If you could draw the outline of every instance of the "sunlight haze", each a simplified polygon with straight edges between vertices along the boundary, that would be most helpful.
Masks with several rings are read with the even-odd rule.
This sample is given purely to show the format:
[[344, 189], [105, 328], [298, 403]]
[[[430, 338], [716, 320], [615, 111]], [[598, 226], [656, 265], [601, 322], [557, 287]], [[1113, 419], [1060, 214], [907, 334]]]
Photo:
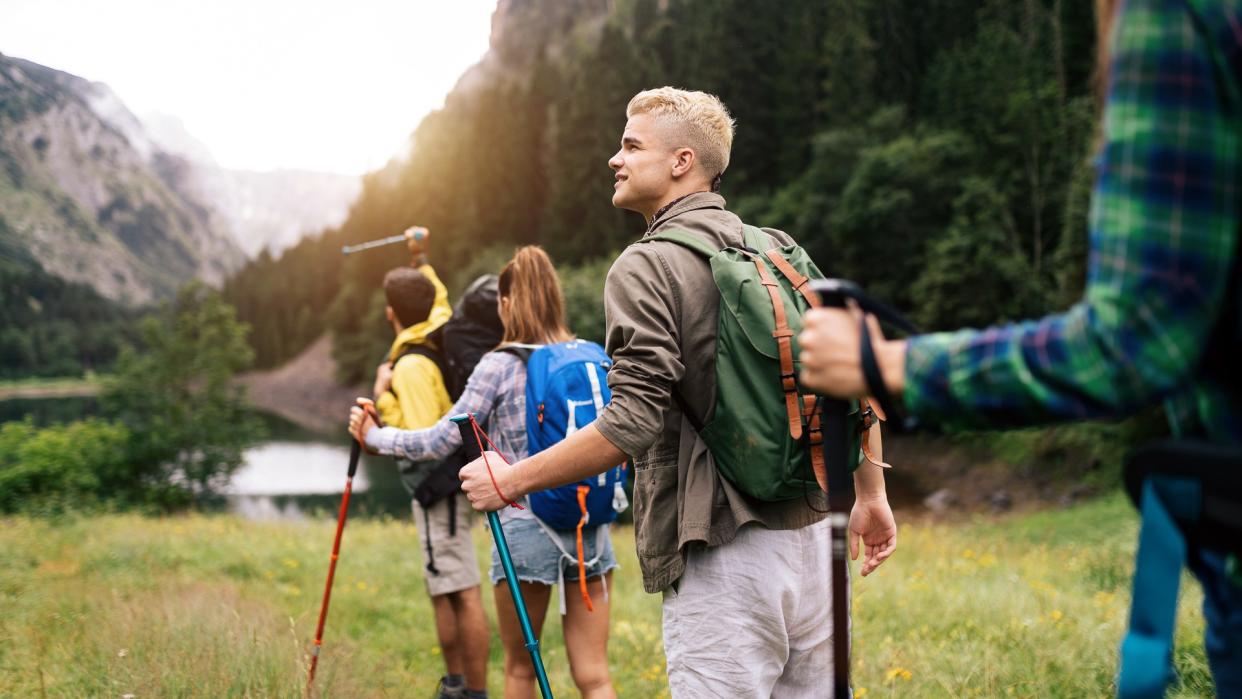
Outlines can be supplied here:
[[223, 0], [216, 2], [125, 0], [104, 3], [81, 0], [6, 0], [0, 8], [0, 52], [108, 84], [138, 117], [157, 112], [178, 117], [192, 136], [203, 142], [221, 166], [261, 170], [296, 168], [358, 174], [379, 167], [403, 150], [406, 139], [422, 117], [439, 106], [462, 72], [481, 58], [487, 48], [494, 0], [455, 0], [451, 2], [358, 0], [350, 3]]

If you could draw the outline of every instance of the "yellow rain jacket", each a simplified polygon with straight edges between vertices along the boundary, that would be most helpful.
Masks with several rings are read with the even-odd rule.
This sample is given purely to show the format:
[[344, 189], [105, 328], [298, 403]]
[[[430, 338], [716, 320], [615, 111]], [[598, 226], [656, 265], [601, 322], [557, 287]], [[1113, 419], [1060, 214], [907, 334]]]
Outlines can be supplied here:
[[[411, 354], [400, 358], [393, 369], [391, 388], [378, 397], [375, 405], [386, 425], [407, 429], [424, 429], [437, 423], [452, 407], [443, 376], [434, 361], [424, 356]], [[431, 312], [425, 321], [406, 327], [398, 334], [391, 347], [389, 361], [399, 357], [407, 346], [423, 344], [439, 350], [427, 337], [447, 322], [452, 314], [446, 289], [430, 264], [425, 264], [417, 268], [435, 285], [436, 295]]]

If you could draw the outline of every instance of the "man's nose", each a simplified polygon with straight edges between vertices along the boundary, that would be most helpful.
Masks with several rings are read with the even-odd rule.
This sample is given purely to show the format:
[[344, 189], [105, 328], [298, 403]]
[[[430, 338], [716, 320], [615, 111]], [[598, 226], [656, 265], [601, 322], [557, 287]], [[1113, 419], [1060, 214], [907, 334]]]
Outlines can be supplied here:
[[610, 168], [614, 170], [618, 170], [622, 167], [623, 163], [620, 153], [618, 153], [611, 157], [608, 162]]

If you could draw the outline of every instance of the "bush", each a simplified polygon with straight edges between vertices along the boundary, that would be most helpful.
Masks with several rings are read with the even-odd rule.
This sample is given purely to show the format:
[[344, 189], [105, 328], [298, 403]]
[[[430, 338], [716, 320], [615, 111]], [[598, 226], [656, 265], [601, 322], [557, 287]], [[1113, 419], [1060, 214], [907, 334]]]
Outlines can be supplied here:
[[562, 283], [566, 306], [566, 319], [570, 330], [582, 338], [603, 344], [604, 340], [605, 325], [603, 305], [604, 287], [607, 274], [616, 255], [575, 266], [561, 266], [558, 270]]
[[252, 353], [246, 342], [247, 327], [236, 321], [233, 308], [221, 299], [219, 294], [196, 282], [184, 287], [175, 300], [141, 324], [142, 352], [126, 347], [117, 363], [117, 369], [102, 398], [103, 412], [122, 421], [130, 430], [130, 463], [124, 485], [142, 491], [157, 504], [177, 504], [188, 495], [204, 493], [223, 483], [241, 463], [243, 449], [259, 435], [260, 426], [246, 408], [243, 388], [232, 383], [233, 375], [251, 365]]
[[95, 418], [69, 424], [37, 429], [29, 416], [24, 421], [0, 424], [0, 511], [79, 509], [112, 497], [133, 496], [121, 484], [131, 484], [129, 446], [132, 435], [124, 425]]

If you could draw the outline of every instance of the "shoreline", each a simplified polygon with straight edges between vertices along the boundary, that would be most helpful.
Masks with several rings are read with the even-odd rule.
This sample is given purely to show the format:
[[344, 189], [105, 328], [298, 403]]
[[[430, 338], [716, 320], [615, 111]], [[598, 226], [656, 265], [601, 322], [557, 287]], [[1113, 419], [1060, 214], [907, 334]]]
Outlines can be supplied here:
[[33, 399], [69, 397], [89, 397], [98, 395], [102, 389], [102, 384], [99, 380], [85, 379], [51, 379], [40, 381], [41, 380], [22, 381], [10, 383], [0, 383], [0, 400]]

